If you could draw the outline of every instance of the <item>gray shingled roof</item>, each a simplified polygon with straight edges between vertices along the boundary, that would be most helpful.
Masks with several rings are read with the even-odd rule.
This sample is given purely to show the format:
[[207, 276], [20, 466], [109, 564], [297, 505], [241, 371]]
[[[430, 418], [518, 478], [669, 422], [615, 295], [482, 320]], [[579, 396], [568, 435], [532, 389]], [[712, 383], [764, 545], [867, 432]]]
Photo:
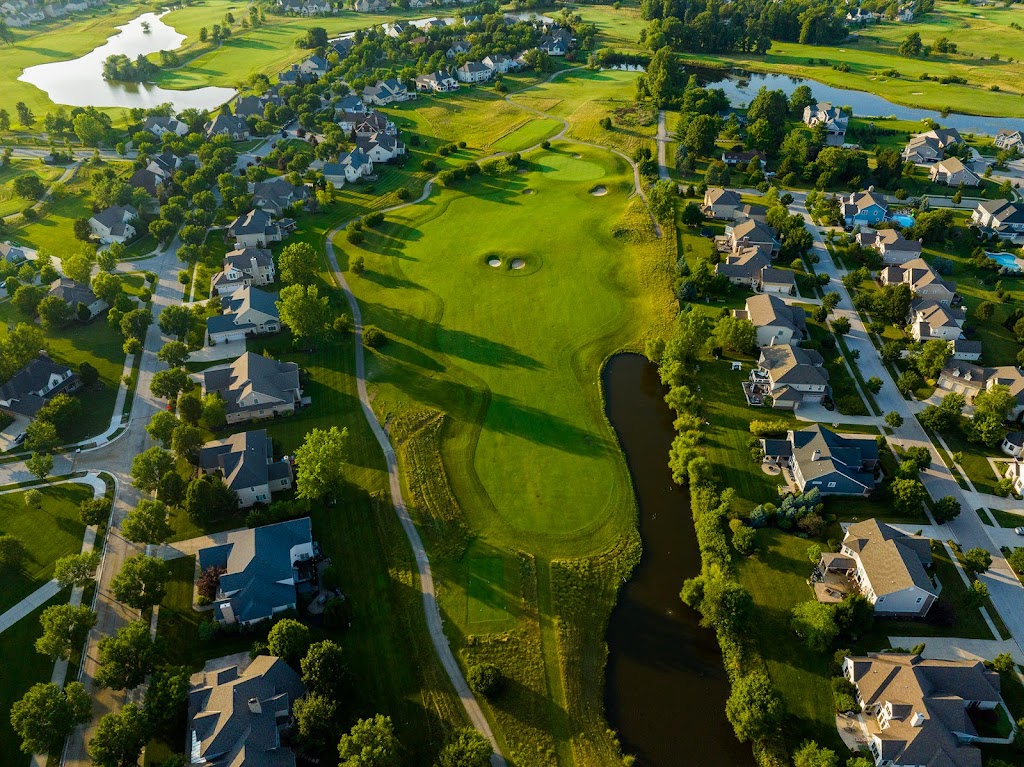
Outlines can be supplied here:
[[842, 437], [817, 423], [791, 433], [793, 456], [806, 483], [835, 472], [869, 489], [875, 487], [873, 472], [862, 468], [863, 462], [878, 460], [878, 447], [873, 437]]
[[72, 375], [67, 381], [44, 397], [38, 396], [35, 392], [45, 389], [49, 382], [51, 375], [55, 374], [63, 377], [72, 371], [67, 366], [53, 361], [48, 357], [40, 355], [32, 360], [0, 387], [0, 400], [10, 402], [3, 409], [16, 414], [31, 417], [45, 405], [48, 399], [58, 393], [65, 391], [78, 380]]
[[[248, 352], [238, 358], [226, 368], [208, 370], [203, 373], [205, 392], [219, 392], [225, 401], [229, 414], [252, 409], [264, 409], [272, 402], [288, 403], [293, 401], [295, 391], [300, 389], [298, 366], [291, 362], [281, 362]], [[253, 393], [259, 395], [261, 404], [245, 406], [239, 404], [239, 399]]]

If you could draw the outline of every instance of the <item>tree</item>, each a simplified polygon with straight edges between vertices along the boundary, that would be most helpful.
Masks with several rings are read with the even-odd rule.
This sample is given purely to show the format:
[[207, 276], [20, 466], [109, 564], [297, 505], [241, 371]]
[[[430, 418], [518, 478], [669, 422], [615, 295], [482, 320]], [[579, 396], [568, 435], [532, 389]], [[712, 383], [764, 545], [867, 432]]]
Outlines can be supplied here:
[[158, 659], [158, 653], [155, 643], [151, 640], [148, 620], [137, 620], [128, 623], [117, 630], [114, 635], [102, 638], [98, 643], [100, 665], [95, 677], [96, 684], [100, 687], [118, 690], [131, 689], [142, 683], [155, 667]]
[[0, 570], [8, 572], [13, 572], [20, 569], [27, 555], [27, 552], [23, 543], [16, 537], [10, 534], [0, 535]]
[[823, 652], [829, 648], [838, 634], [839, 629], [836, 624], [833, 605], [818, 602], [813, 600], [797, 604], [792, 611], [792, 627], [796, 634], [802, 638], [809, 649], [815, 652]]
[[391, 718], [378, 714], [371, 718], [358, 720], [348, 733], [342, 736], [338, 746], [340, 760], [339, 767], [400, 767], [399, 744], [394, 734]]
[[155, 492], [160, 480], [165, 473], [174, 469], [175, 461], [172, 454], [162, 448], [154, 446], [135, 456], [132, 462], [131, 474], [135, 487], [147, 493]]
[[21, 314], [30, 318], [35, 316], [39, 305], [45, 296], [45, 292], [43, 288], [32, 285], [20, 285], [16, 289], [11, 301]]
[[709, 157], [714, 155], [718, 135], [722, 128], [722, 119], [715, 115], [698, 115], [691, 118], [682, 135], [681, 143], [686, 149], [689, 155], [695, 157]]
[[1002, 422], [1008, 419], [1016, 404], [1008, 386], [1003, 384], [997, 384], [990, 387], [981, 389], [975, 396], [973, 402], [975, 420], [980, 416], [990, 415]]
[[39, 316], [41, 326], [47, 330], [60, 329], [70, 323], [75, 317], [73, 309], [59, 296], [47, 296], [37, 303], [36, 311]]
[[319, 288], [315, 285], [294, 284], [283, 288], [279, 294], [279, 299], [276, 303], [282, 322], [291, 329], [293, 336], [298, 340], [314, 342], [322, 336], [328, 327], [330, 316], [330, 311], [327, 297], [319, 295]]
[[123, 336], [127, 339], [136, 339], [140, 342], [144, 341], [147, 332], [153, 320], [152, 312], [148, 309], [135, 309], [125, 313], [121, 319], [119, 328]]
[[278, 270], [282, 281], [290, 285], [295, 284], [309, 285], [314, 282], [319, 259], [315, 250], [312, 246], [304, 242], [295, 242], [283, 248], [278, 258]]
[[161, 501], [146, 499], [142, 499], [136, 508], [130, 510], [121, 525], [122, 532], [129, 541], [147, 544], [157, 544], [165, 542], [172, 534], [173, 530], [168, 522], [168, 516], [166, 506]]
[[874, 605], [861, 595], [855, 593], [848, 596], [834, 606], [834, 618], [840, 634], [846, 638], [857, 638], [871, 629], [874, 622]]
[[965, 596], [965, 602], [972, 608], [977, 609], [983, 606], [989, 597], [989, 590], [985, 583], [979, 580], [973, 580]]
[[159, 668], [153, 673], [147, 686], [145, 698], [145, 711], [151, 727], [156, 730], [163, 730], [172, 725], [180, 714], [185, 710], [190, 689], [190, 670], [184, 666]]
[[648, 192], [648, 203], [651, 213], [657, 221], [665, 223], [675, 219], [675, 200], [678, 196], [675, 182], [667, 180], [660, 180], [651, 186]]
[[194, 425], [198, 424], [203, 415], [204, 409], [203, 401], [200, 396], [200, 392], [195, 388], [184, 390], [177, 399], [177, 410], [181, 420], [188, 424]]
[[750, 320], [729, 315], [723, 317], [716, 323], [713, 335], [713, 342], [725, 349], [741, 353], [746, 353], [755, 349], [757, 345], [757, 330]]
[[51, 453], [61, 442], [55, 425], [49, 422], [36, 419], [27, 426], [25, 432], [25, 447], [30, 450], [45, 453]]
[[925, 343], [915, 360], [915, 365], [925, 378], [936, 379], [944, 366], [950, 353], [949, 341], [935, 339]]
[[33, 454], [26, 462], [26, 466], [31, 473], [40, 479], [44, 478], [53, 470], [53, 458], [51, 454], [38, 452]]
[[923, 49], [923, 45], [921, 37], [918, 32], [912, 32], [902, 41], [898, 49], [898, 53], [902, 56], [912, 58], [920, 56]]
[[656, 51], [652, 57], [645, 75], [641, 77], [642, 85], [658, 107], [665, 106], [680, 94], [686, 82], [686, 76], [677, 56], [669, 47], [665, 46]]
[[192, 464], [197, 464], [200, 450], [204, 442], [203, 434], [199, 428], [186, 424], [181, 424], [175, 431], [172, 437], [172, 448], [176, 456], [187, 461]]
[[993, 303], [986, 301], [978, 305], [975, 311], [976, 318], [983, 321], [989, 321], [993, 317], [995, 308]]
[[85, 525], [90, 526], [97, 525], [107, 521], [111, 510], [111, 501], [105, 497], [98, 498], [88, 499], [82, 502], [79, 507], [80, 518]]
[[919, 373], [913, 369], [907, 369], [896, 382], [898, 390], [905, 395], [909, 394], [916, 389], [921, 387], [924, 383], [923, 379]]
[[335, 425], [327, 429], [315, 428], [306, 434], [303, 443], [297, 450], [295, 455], [297, 494], [299, 498], [318, 501], [332, 493], [338, 488], [343, 480], [344, 468], [344, 446], [348, 435], [346, 429], [339, 430]]
[[16, 177], [12, 185], [14, 192], [20, 197], [30, 200], [35, 200], [41, 197], [45, 193], [45, 188], [40, 178], [33, 173], [29, 173]]
[[891, 482], [890, 489], [892, 495], [894, 507], [902, 514], [920, 514], [921, 506], [927, 497], [927, 493], [921, 482], [915, 479], [903, 478], [896, 478]]
[[337, 702], [326, 696], [310, 691], [307, 695], [295, 701], [293, 707], [296, 733], [303, 750], [314, 755], [323, 754], [330, 750], [335, 744], [339, 715]]
[[755, 740], [778, 731], [785, 714], [784, 705], [771, 681], [764, 672], [755, 671], [735, 679], [726, 707], [726, 713], [738, 739], [742, 742]]
[[54, 577], [62, 588], [73, 586], [84, 587], [94, 580], [96, 570], [100, 563], [100, 554], [96, 551], [73, 554], [62, 557], [55, 562]]
[[150, 735], [150, 729], [145, 712], [134, 703], [128, 703], [120, 712], [107, 714], [101, 718], [87, 749], [95, 767], [134, 767], [142, 750]]
[[184, 338], [194, 326], [195, 316], [187, 305], [173, 304], [164, 308], [160, 313], [158, 324], [161, 331], [167, 335], [176, 337], [179, 341]]
[[963, 556], [965, 569], [975, 574], [986, 572], [990, 567], [992, 563], [992, 556], [988, 551], [980, 547], [976, 547], [965, 552]]
[[75, 649], [82, 647], [89, 632], [96, 623], [96, 614], [86, 606], [73, 606], [69, 604], [59, 604], [46, 607], [40, 615], [42, 634], [36, 641], [35, 646], [36, 651], [53, 659], [67, 660]]
[[835, 752], [831, 750], [820, 746], [814, 741], [806, 741], [794, 754], [794, 767], [839, 767], [839, 759]]
[[79, 377], [84, 388], [88, 388], [94, 385], [98, 380], [99, 376], [98, 371], [94, 366], [85, 361], [81, 363], [79, 370]]
[[865, 384], [867, 388], [872, 394], [877, 395], [880, 391], [883, 385], [882, 379], [876, 376], [872, 376], [867, 380]]
[[268, 634], [267, 641], [271, 654], [283, 658], [292, 666], [297, 666], [310, 648], [310, 636], [309, 629], [297, 620], [285, 618], [275, 624]]
[[190, 355], [189, 350], [187, 345], [181, 341], [171, 341], [163, 346], [157, 353], [157, 357], [171, 368], [182, 367], [188, 360]]
[[221, 395], [215, 392], [210, 392], [205, 395], [202, 401], [202, 420], [207, 427], [211, 429], [218, 429], [222, 427], [226, 424], [226, 403]]
[[961, 503], [953, 496], [945, 496], [934, 502], [933, 515], [939, 524], [943, 524], [957, 517], [961, 512]]
[[713, 574], [704, 578], [703, 587], [703, 594], [700, 604], [702, 616], [701, 625], [720, 631], [730, 633], [742, 631], [748, 623], [753, 610], [753, 600], [749, 592], [736, 581], [719, 574]]
[[98, 146], [102, 140], [107, 128], [105, 124], [98, 118], [94, 115], [87, 112], [83, 112], [75, 116], [73, 120], [73, 128], [75, 133], [85, 146]]
[[928, 448], [923, 446], [916, 446], [905, 449], [903, 464], [909, 465], [913, 467], [915, 476], [922, 471], [925, 471], [932, 464], [932, 455]]
[[111, 581], [111, 590], [116, 600], [136, 609], [145, 609], [159, 603], [166, 595], [166, 584], [170, 574], [167, 565], [163, 560], [143, 555], [139, 555], [127, 559], [120, 570]]
[[456, 731], [454, 740], [448, 742], [440, 752], [436, 767], [485, 767], [489, 764], [493, 749], [491, 744], [485, 736], [476, 729], [465, 727]]
[[698, 227], [703, 222], [704, 218], [700, 205], [695, 202], [688, 202], [682, 209], [680, 215], [680, 220], [682, 225], [694, 228]]
[[23, 102], [17, 102], [15, 106], [19, 119], [20, 124], [26, 127], [31, 127], [34, 121], [34, 116], [32, 110]]
[[42, 754], [47, 753], [55, 754], [60, 752], [63, 742], [75, 727], [88, 721], [91, 717], [91, 700], [83, 685], [78, 682], [71, 682], [63, 688], [53, 683], [41, 683], [33, 685], [23, 697], [12, 705], [10, 717], [13, 729], [21, 740], [21, 750], [26, 753]]
[[475, 664], [469, 667], [467, 673], [467, 680], [473, 692], [491, 700], [500, 693], [505, 684], [505, 678], [500, 669], [493, 664], [484, 662]]
[[80, 251], [70, 256], [66, 257], [62, 260], [62, 270], [66, 276], [77, 283], [84, 285], [90, 285], [91, 272], [93, 265], [93, 259], [90, 253]]
[[146, 430], [150, 437], [159, 442], [164, 449], [170, 448], [172, 439], [174, 432], [182, 423], [174, 414], [166, 410], [162, 410], [155, 413], [146, 427]]
[[311, 645], [301, 661], [302, 680], [308, 690], [313, 693], [324, 695], [333, 700], [341, 700], [345, 687], [345, 679], [348, 673], [341, 646], [330, 640], [324, 640]]
[[848, 318], [844, 317], [838, 317], [832, 321], [832, 325], [834, 332], [840, 335], [845, 335], [849, 333], [851, 328], [851, 324]]

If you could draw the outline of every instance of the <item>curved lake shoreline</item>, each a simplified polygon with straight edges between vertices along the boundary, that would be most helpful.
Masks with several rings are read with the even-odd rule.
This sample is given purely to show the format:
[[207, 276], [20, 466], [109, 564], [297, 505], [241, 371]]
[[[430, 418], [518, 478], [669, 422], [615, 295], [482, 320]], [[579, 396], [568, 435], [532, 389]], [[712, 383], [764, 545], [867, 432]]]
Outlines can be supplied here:
[[674, 437], [673, 416], [663, 399], [665, 391], [654, 365], [636, 353], [610, 357], [602, 372], [606, 414], [616, 432], [633, 480], [644, 552], [629, 581], [622, 588], [608, 624], [607, 639], [609, 654], [606, 668], [605, 705], [609, 726], [618, 731], [624, 753], [637, 754], [637, 764], [646, 767], [702, 767], [713, 764], [749, 767], [755, 764], [749, 746], [738, 743], [723, 711], [730, 687], [714, 632], [699, 627], [699, 615], [682, 604], [678, 594], [684, 580], [699, 573], [701, 566], [687, 490], [674, 484], [667, 464], [669, 447]]

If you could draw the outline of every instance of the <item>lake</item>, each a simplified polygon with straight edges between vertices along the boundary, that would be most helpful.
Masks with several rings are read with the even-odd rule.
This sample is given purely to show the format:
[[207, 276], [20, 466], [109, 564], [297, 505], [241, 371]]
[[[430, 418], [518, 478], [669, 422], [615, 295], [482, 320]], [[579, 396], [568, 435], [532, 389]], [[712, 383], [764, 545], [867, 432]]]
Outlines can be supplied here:
[[751, 102], [761, 87], [771, 90], [784, 90], [788, 96], [799, 85], [808, 85], [817, 100], [831, 103], [835, 106], [851, 106], [855, 117], [895, 117], [902, 120], [920, 121], [929, 118], [948, 128], [954, 128], [963, 133], [975, 133], [994, 135], [1001, 129], [1017, 130], [1024, 129], [1024, 120], [1017, 118], [1005, 118], [969, 115], [954, 113], [943, 116], [937, 111], [898, 105], [872, 93], [834, 87], [813, 80], [781, 74], [773, 74], [746, 72], [738, 73], [697, 68], [688, 68], [703, 84], [723, 89], [734, 107], [745, 106]]
[[[18, 79], [42, 89], [54, 103], [72, 106], [149, 108], [170, 102], [176, 111], [191, 108], [210, 110], [233, 98], [236, 92], [230, 88], [210, 86], [191, 90], [171, 90], [145, 83], [117, 83], [104, 80], [102, 74], [103, 63], [110, 55], [123, 54], [133, 60], [138, 56], [165, 50], [170, 51], [178, 49], [186, 38], [160, 19], [165, 14], [145, 13], [118, 28], [119, 32], [107, 39], [105, 44], [77, 59], [34, 66], [25, 70]], [[143, 30], [143, 22], [150, 24], [148, 33]]]
[[685, 579], [699, 574], [701, 566], [687, 489], [674, 485], [668, 465], [669, 449], [674, 437], [673, 415], [663, 399], [666, 391], [653, 364], [638, 354], [619, 354], [610, 359], [602, 374], [606, 399], [606, 411], [625, 455], [637, 497], [643, 552], [641, 561], [622, 590], [609, 622], [605, 704], [609, 725], [618, 732], [625, 753], [635, 754], [640, 767], [706, 767], [713, 765], [752, 767], [754, 762], [750, 746], [738, 743], [723, 711], [730, 687], [714, 632], [700, 627], [698, 614], [680, 601], [679, 592]]

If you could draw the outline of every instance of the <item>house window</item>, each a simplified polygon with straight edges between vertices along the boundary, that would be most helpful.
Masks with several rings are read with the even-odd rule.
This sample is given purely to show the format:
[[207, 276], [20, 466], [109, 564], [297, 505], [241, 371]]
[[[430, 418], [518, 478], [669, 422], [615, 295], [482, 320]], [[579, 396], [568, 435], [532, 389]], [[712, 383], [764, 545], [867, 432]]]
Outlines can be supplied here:
[[916, 601], [917, 603], [921, 603], [922, 602], [922, 598], [917, 598]]
[[835, 488], [837, 484], [836, 482], [829, 482], [827, 485], [828, 488]]

